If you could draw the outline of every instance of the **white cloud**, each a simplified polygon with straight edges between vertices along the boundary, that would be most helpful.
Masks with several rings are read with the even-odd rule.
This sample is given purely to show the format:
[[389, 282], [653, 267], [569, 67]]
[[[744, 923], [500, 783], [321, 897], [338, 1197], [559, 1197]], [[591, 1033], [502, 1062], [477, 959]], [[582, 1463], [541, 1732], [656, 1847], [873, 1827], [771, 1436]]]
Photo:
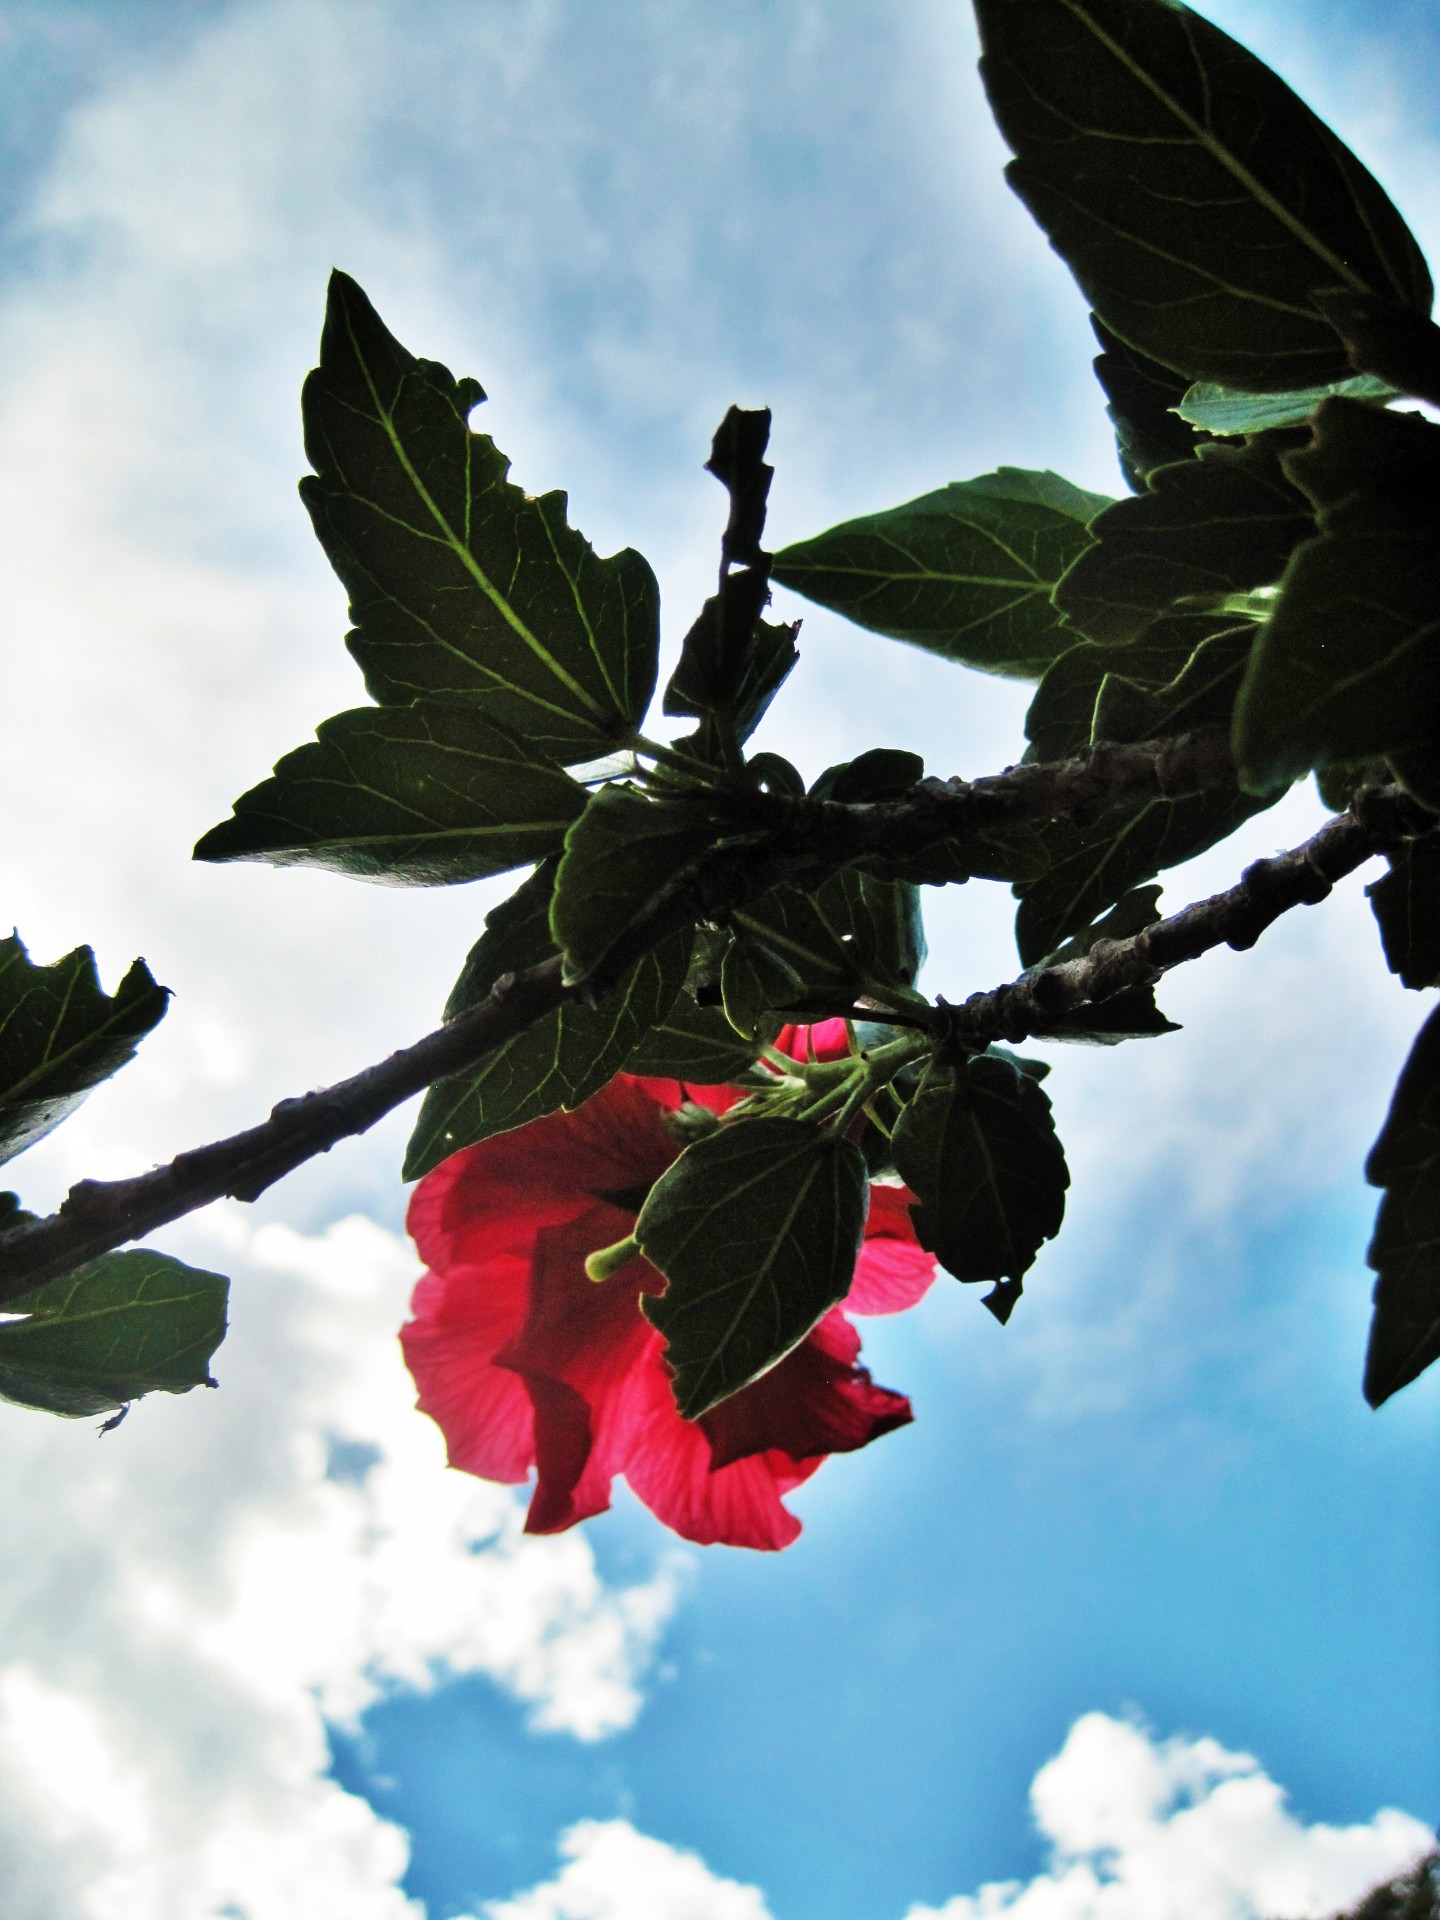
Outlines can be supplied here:
[[759, 1889], [714, 1875], [697, 1855], [642, 1834], [625, 1820], [581, 1821], [561, 1834], [559, 1851], [565, 1863], [556, 1877], [508, 1900], [488, 1903], [483, 1910], [487, 1920], [769, 1920], [769, 1910]]
[[429, 1688], [450, 1674], [485, 1674], [526, 1705], [531, 1725], [592, 1741], [631, 1723], [640, 1707], [640, 1682], [677, 1593], [678, 1562], [626, 1590], [606, 1589], [584, 1537], [525, 1538], [516, 1494], [445, 1471], [439, 1433], [417, 1415], [395, 1337], [415, 1263], [404, 1245], [363, 1218], [347, 1219], [315, 1239], [273, 1225], [250, 1231], [236, 1208], [188, 1238], [186, 1254], [236, 1271], [236, 1327], [216, 1362], [221, 1392], [145, 1400], [115, 1434], [97, 1442], [93, 1428], [0, 1407], [7, 1471], [0, 1495], [8, 1574], [0, 1596], [0, 1839], [6, 1920], [207, 1920], [228, 1902], [250, 1920], [393, 1920], [416, 1911], [396, 1888], [408, 1855], [405, 1836], [327, 1777], [326, 1719], [350, 1720], [389, 1687]]
[[1305, 1824], [1286, 1808], [1284, 1792], [1249, 1755], [1231, 1752], [1210, 1738], [1157, 1740], [1130, 1722], [1091, 1712], [1075, 1722], [1060, 1753], [1037, 1772], [1031, 1791], [1032, 1812], [1051, 1857], [1046, 1870], [1027, 1883], [991, 1883], [972, 1896], [958, 1896], [937, 1907], [913, 1905], [905, 1920], [1280, 1920], [1311, 1920], [1349, 1904], [1369, 1886], [1403, 1869], [1434, 1843], [1430, 1830], [1408, 1814], [1385, 1808], [1365, 1825]]
[[[1028, 1882], [993, 1883], [935, 1906], [911, 1905], [904, 1920], [1320, 1920], [1410, 1864], [1434, 1843], [1430, 1830], [1410, 1815], [1386, 1808], [1364, 1825], [1306, 1824], [1286, 1809], [1284, 1792], [1251, 1756], [1227, 1750], [1212, 1738], [1158, 1740], [1133, 1723], [1093, 1711], [1075, 1722], [1059, 1754], [1038, 1770], [1031, 1787], [1031, 1810], [1050, 1857], [1047, 1868]], [[761, 1890], [714, 1874], [697, 1855], [644, 1835], [625, 1820], [586, 1821], [565, 1830], [558, 1843], [563, 1865], [552, 1879], [483, 1909], [485, 1920], [770, 1920]]]

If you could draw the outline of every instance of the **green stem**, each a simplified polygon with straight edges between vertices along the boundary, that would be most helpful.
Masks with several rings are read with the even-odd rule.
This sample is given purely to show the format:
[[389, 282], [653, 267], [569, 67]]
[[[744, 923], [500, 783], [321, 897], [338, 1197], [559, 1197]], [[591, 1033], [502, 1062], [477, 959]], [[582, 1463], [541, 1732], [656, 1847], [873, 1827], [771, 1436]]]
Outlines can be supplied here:
[[640, 1254], [639, 1244], [632, 1235], [608, 1247], [594, 1251], [585, 1258], [584, 1267], [587, 1278], [593, 1282], [604, 1282], [625, 1267], [629, 1262]]

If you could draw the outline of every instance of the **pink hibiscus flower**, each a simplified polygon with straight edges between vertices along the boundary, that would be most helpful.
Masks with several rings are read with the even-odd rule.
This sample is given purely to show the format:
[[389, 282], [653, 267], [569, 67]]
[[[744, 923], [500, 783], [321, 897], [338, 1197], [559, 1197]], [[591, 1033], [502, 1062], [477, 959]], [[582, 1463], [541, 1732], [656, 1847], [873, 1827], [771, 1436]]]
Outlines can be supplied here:
[[[675, 1082], [620, 1076], [573, 1113], [557, 1113], [459, 1152], [421, 1180], [412, 1199], [408, 1226], [429, 1269], [418, 1284], [401, 1340], [422, 1409], [440, 1425], [452, 1466], [492, 1481], [518, 1485], [538, 1470], [526, 1530], [555, 1533], [607, 1508], [617, 1473], [661, 1521], [689, 1540], [778, 1550], [801, 1531], [781, 1497], [813, 1474], [829, 1453], [855, 1450], [913, 1417], [906, 1397], [875, 1386], [858, 1361], [860, 1339], [841, 1307], [828, 1312], [799, 1346], [760, 1379], [692, 1423], [677, 1412], [661, 1336], [640, 1311], [641, 1292], [662, 1293], [665, 1280], [639, 1257], [599, 1284], [585, 1276], [585, 1256], [627, 1237], [646, 1192], [682, 1149], [666, 1118], [688, 1098], [722, 1112], [740, 1096], [730, 1088], [681, 1089]], [[892, 1313], [915, 1304], [934, 1278], [934, 1260], [915, 1243], [905, 1188], [872, 1185], [865, 1241], [845, 1308], [858, 1313]], [[845, 1051], [842, 1022], [811, 1029], [809, 1039], [817, 1058]], [[780, 1043], [797, 1056], [806, 1051], [805, 1029], [787, 1029]]]

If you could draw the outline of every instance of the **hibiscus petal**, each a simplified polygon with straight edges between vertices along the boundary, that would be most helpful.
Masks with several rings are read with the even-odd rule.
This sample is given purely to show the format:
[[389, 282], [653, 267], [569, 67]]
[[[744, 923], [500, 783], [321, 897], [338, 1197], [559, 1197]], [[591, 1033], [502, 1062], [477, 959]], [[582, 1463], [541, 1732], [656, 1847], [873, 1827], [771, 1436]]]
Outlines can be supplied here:
[[699, 1424], [707, 1436], [716, 1472], [741, 1459], [778, 1450], [798, 1462], [856, 1449], [914, 1418], [906, 1397], [873, 1385], [868, 1371], [854, 1364], [860, 1351], [859, 1334], [837, 1308], [826, 1315], [801, 1344], [768, 1373], [703, 1416]]
[[754, 1456], [714, 1471], [709, 1443], [700, 1426], [680, 1419], [657, 1343], [654, 1362], [636, 1381], [636, 1420], [624, 1475], [635, 1494], [664, 1525], [698, 1545], [722, 1544], [774, 1551], [789, 1545], [801, 1531], [800, 1522], [782, 1505], [780, 1496], [812, 1474], [822, 1462], [793, 1460], [780, 1452]]
[[837, 1017], [807, 1026], [790, 1024], [782, 1028], [774, 1043], [777, 1049], [801, 1061], [810, 1060], [825, 1061], [845, 1058], [851, 1051], [847, 1022], [842, 1018]]
[[595, 1195], [649, 1186], [675, 1157], [678, 1148], [664, 1126], [662, 1109], [639, 1081], [619, 1076], [572, 1113], [556, 1113], [458, 1152], [421, 1180], [412, 1199], [407, 1224], [427, 1266], [443, 1272], [459, 1261], [478, 1260], [495, 1252], [528, 1253], [536, 1233], [590, 1208]]
[[412, 1303], [413, 1318], [400, 1332], [405, 1359], [418, 1391], [418, 1407], [441, 1427], [450, 1466], [505, 1485], [523, 1482], [534, 1462], [534, 1430], [530, 1399], [516, 1375], [492, 1364], [496, 1348], [519, 1327], [528, 1286], [528, 1265], [511, 1261], [508, 1276], [499, 1262], [488, 1277], [501, 1283], [489, 1288], [477, 1284], [473, 1270], [462, 1270], [449, 1276], [426, 1274], [417, 1287]]
[[602, 1283], [591, 1282], [584, 1269], [586, 1254], [626, 1237], [634, 1218], [617, 1208], [601, 1204], [573, 1220], [537, 1233], [531, 1267], [528, 1309], [523, 1325], [497, 1355], [498, 1364], [523, 1381], [535, 1411], [535, 1455], [539, 1478], [526, 1529], [535, 1532], [556, 1531], [609, 1507], [611, 1481], [627, 1458], [634, 1422], [630, 1409], [630, 1376], [659, 1348], [659, 1336], [639, 1312], [641, 1287], [658, 1288], [663, 1284], [650, 1266], [638, 1258]]
[[847, 1312], [875, 1315], [899, 1312], [914, 1306], [926, 1293], [938, 1273], [935, 1257], [918, 1246], [910, 1211], [915, 1196], [905, 1187], [872, 1183], [865, 1234], [850, 1291], [841, 1304]]

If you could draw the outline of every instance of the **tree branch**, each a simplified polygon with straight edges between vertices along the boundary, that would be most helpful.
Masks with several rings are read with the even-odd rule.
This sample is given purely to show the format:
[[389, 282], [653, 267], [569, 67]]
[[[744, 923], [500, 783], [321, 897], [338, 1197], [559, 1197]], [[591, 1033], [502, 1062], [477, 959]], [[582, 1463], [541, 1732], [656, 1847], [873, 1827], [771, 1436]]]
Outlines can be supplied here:
[[[412, 1045], [336, 1085], [279, 1103], [263, 1123], [126, 1180], [78, 1182], [55, 1215], [0, 1232], [0, 1304], [12, 1302], [40, 1283], [226, 1196], [250, 1201], [307, 1160], [358, 1133], [437, 1081], [464, 1071], [567, 1001], [601, 999], [635, 960], [677, 929], [737, 907], [780, 882], [814, 885], [855, 859], [903, 856], [961, 835], [1032, 819], [1088, 816], [1120, 801], [1176, 797], [1234, 777], [1227, 744], [1216, 734], [1128, 747], [1100, 746], [1061, 764], [1016, 767], [973, 783], [928, 781], [896, 800], [859, 806], [758, 794], [742, 801], [767, 836], [756, 844], [721, 850], [702, 870], [662, 897], [589, 979], [566, 988], [559, 956], [499, 980], [484, 1001]], [[1068, 1009], [1146, 981], [1216, 945], [1248, 946], [1280, 912], [1326, 895], [1334, 881], [1374, 854], [1434, 825], [1434, 819], [1393, 787], [1372, 792], [1298, 850], [1253, 865], [1236, 887], [1122, 942], [1101, 941], [1083, 960], [1045, 969], [945, 1011], [944, 1032], [951, 1044], [966, 1051], [1042, 1033]]]
[[1104, 1001], [1128, 989], [1153, 985], [1165, 972], [1222, 945], [1247, 951], [1276, 919], [1293, 907], [1318, 903], [1329, 895], [1334, 885], [1374, 855], [1392, 849], [1434, 825], [1434, 818], [1395, 786], [1369, 789], [1301, 846], [1251, 864], [1233, 887], [1199, 901], [1123, 940], [1100, 939], [1082, 958], [1033, 970], [1016, 981], [944, 1008], [947, 1044], [964, 1053], [978, 1052], [993, 1043], [1045, 1037], [1075, 1008]]

